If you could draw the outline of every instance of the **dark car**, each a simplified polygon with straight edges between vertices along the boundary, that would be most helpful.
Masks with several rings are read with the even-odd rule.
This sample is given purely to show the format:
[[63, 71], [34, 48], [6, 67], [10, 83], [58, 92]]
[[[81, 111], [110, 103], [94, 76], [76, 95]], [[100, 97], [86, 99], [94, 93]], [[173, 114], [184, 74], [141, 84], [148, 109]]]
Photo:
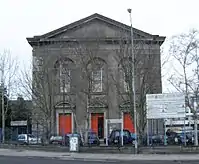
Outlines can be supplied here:
[[[186, 144], [189, 145], [193, 145], [194, 143], [194, 135], [189, 133], [187, 134], [186, 135]], [[180, 135], [180, 142], [181, 144], [185, 144], [185, 136], [182, 132]]]
[[136, 134], [135, 133], [131, 133], [132, 143], [135, 144]]
[[172, 145], [181, 144], [182, 142], [181, 143], [182, 139], [181, 141], [181, 135], [175, 132], [171, 131], [168, 130], [166, 133], [167, 139], [167, 143], [168, 145]]
[[53, 144], [63, 145], [64, 141], [64, 137], [62, 136], [51, 136], [50, 141], [50, 142], [48, 143]]
[[88, 143], [91, 145], [95, 145], [99, 146], [100, 145], [100, 141], [98, 137], [96, 132], [89, 131], [88, 134]]
[[[168, 130], [166, 133], [167, 137], [167, 142], [169, 145], [180, 144], [185, 144], [185, 137], [184, 132], [178, 133], [171, 131]], [[186, 132], [186, 143], [187, 145], [191, 145], [194, 144], [194, 138], [193, 140], [194, 135], [193, 134], [188, 132], [187, 134]]]
[[146, 146], [147, 146], [147, 141], [149, 138], [149, 145], [164, 145], [164, 135], [150, 135], [147, 137], [146, 135], [143, 139], [143, 145]]
[[[134, 139], [133, 138], [131, 135], [130, 131], [128, 130], [126, 130], [124, 129], [122, 135], [121, 135], [121, 131], [122, 132], [120, 129], [115, 129], [117, 130], [113, 130], [108, 138], [108, 145], [116, 145], [121, 144], [121, 142], [122, 136], [123, 134], [123, 144], [125, 145], [129, 144], [133, 144]], [[104, 139], [104, 143], [106, 144], [106, 139]]]

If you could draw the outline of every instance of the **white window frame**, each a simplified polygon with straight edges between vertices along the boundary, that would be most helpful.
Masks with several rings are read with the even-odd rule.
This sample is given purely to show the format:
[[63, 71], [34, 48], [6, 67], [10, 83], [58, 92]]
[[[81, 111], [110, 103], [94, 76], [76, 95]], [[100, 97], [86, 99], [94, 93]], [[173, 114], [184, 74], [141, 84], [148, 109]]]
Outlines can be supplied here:
[[[103, 90], [103, 72], [102, 68], [99, 69], [92, 72], [92, 85], [91, 83], [92, 87], [92, 92], [102, 92]], [[95, 76], [94, 78], [94, 74], [96, 71], [97, 73], [100, 72], [100, 78], [97, 82], [101, 83], [100, 84], [98, 88], [97, 86], [97, 90], [96, 87], [93, 85], [96, 85], [96, 80], [94, 80]]]
[[[60, 64], [60, 73], [59, 71], [60, 75], [59, 74], [60, 78], [59, 76], [60, 80], [60, 92], [62, 93], [66, 93], [70, 92], [71, 88], [71, 70], [69, 69], [67, 69], [67, 74], [65, 73], [64, 75], [62, 68], [63, 70], [63, 64]], [[65, 81], [65, 84], [62, 83]], [[69, 79], [66, 80], [67, 77]], [[64, 80], [63, 78], [64, 76]], [[67, 81], [67, 84], [66, 82]]]

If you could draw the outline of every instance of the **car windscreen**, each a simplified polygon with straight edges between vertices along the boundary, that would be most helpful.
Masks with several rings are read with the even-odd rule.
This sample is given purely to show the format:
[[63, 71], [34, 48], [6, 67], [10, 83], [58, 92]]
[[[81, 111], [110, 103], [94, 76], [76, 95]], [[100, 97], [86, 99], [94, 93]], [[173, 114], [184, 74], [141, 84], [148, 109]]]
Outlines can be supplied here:
[[34, 135], [30, 134], [27, 136], [30, 138], [36, 138]]
[[[121, 131], [115, 131], [115, 137], [121, 136]], [[127, 131], [123, 131], [122, 135], [123, 133], [123, 136], [129, 137], [129, 132]]]

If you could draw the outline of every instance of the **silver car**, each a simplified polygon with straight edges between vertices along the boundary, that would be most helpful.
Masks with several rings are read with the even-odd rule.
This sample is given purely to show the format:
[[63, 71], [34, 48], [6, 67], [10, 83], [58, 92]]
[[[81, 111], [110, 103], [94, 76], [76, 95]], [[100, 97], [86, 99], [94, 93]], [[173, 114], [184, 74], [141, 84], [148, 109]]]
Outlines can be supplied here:
[[38, 138], [31, 134], [20, 134], [19, 136], [18, 134], [17, 140], [19, 144], [26, 144], [24, 145], [32, 144], [30, 145], [35, 144], [41, 144], [42, 142], [41, 143], [41, 138]]

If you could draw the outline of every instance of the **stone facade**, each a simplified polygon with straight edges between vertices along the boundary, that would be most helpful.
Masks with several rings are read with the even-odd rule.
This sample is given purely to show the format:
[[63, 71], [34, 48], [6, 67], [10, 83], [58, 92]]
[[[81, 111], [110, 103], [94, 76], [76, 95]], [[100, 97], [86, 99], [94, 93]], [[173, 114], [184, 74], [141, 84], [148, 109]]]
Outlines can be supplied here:
[[[43, 69], [47, 70], [48, 78], [43, 77], [43, 81], [48, 91], [46, 102], [50, 103], [49, 107], [51, 120], [50, 123], [51, 133], [59, 133], [59, 125], [58, 121], [59, 113], [66, 112], [72, 113], [72, 131], [74, 131], [78, 128], [85, 128], [85, 121], [89, 113], [103, 113], [105, 118], [111, 119], [122, 118], [120, 106], [126, 102], [128, 98], [125, 94], [123, 86], [116, 84], [120, 83], [121, 79], [119, 66], [122, 59], [126, 57], [130, 53], [129, 49], [130, 37], [130, 26], [128, 26], [98, 14], [94, 14], [90, 16], [56, 30], [40, 36], [35, 36], [27, 39], [33, 50], [34, 65]], [[157, 93], [162, 93], [161, 72], [160, 47], [166, 38], [156, 35], [152, 35], [134, 28], [134, 35], [135, 53], [140, 62], [137, 63], [136, 72], [136, 93], [139, 98], [141, 83], [141, 70], [144, 68], [150, 70], [147, 82], [151, 87], [150, 92]], [[60, 92], [60, 81], [59, 64], [65, 60], [67, 69], [70, 69], [70, 90], [64, 93]], [[101, 75], [102, 85], [99, 92], [92, 92], [89, 88], [90, 80], [93, 70], [98, 69], [99, 67], [102, 71]], [[47, 87], [46, 80], [51, 82], [51, 87]], [[42, 59], [42, 63], [38, 66], [38, 59]], [[38, 102], [37, 97], [34, 98], [35, 104]], [[33, 68], [33, 74], [38, 71]], [[33, 82], [39, 83], [33, 77]], [[146, 63], [151, 63], [150, 65], [146, 66]], [[150, 58], [145, 57], [150, 54]], [[36, 113], [38, 113], [39, 108], [37, 108]], [[106, 130], [104, 130], [104, 135], [106, 135]], [[35, 120], [39, 120], [36, 116]], [[89, 119], [92, 119], [89, 114]], [[123, 95], [121, 99], [121, 94]], [[92, 126], [90, 122], [90, 127]]]

